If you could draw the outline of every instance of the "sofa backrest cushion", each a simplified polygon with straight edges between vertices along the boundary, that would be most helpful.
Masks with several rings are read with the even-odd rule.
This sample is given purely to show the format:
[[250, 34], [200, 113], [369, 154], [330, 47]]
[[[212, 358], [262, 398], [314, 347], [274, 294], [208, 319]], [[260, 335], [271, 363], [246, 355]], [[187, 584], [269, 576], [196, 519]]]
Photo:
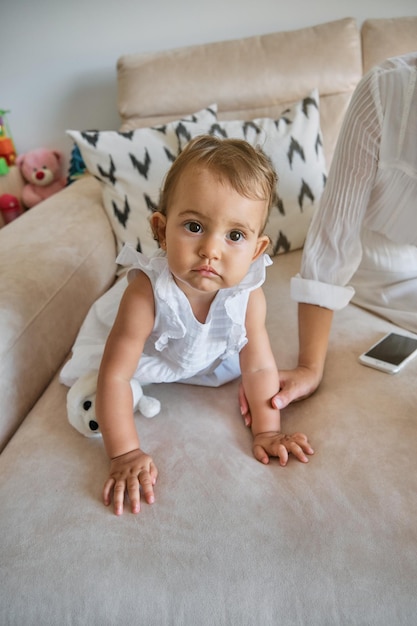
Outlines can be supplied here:
[[361, 34], [362, 40], [363, 62], [363, 69], [365, 73], [373, 67], [387, 58], [404, 54], [417, 50], [417, 16], [413, 17], [405, 17], [381, 19], [372, 19], [366, 20], [363, 24]]
[[321, 122], [327, 166], [329, 166], [342, 120], [352, 93], [362, 74], [360, 36], [354, 18], [345, 19], [293, 31], [273, 33], [234, 40], [197, 45], [159, 52], [122, 56], [118, 61], [118, 105], [124, 131], [166, 122], [202, 108], [213, 102], [218, 103], [219, 119], [242, 119], [249, 120], [260, 117], [278, 117], [286, 107], [303, 98], [315, 88], [319, 90]]

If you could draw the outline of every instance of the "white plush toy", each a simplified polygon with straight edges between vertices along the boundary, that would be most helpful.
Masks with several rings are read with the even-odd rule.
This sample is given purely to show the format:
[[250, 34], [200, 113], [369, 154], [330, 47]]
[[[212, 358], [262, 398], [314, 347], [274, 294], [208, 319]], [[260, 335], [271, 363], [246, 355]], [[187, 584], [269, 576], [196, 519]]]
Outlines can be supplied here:
[[[72, 426], [82, 434], [87, 437], [101, 436], [99, 425], [96, 418], [95, 403], [98, 371], [93, 371], [79, 378], [73, 385], [68, 392], [67, 397], [67, 412], [69, 421]], [[131, 384], [133, 395], [133, 405], [134, 411], [139, 411], [145, 417], [149, 418], [153, 417], [159, 413], [161, 406], [159, 401], [153, 397], [145, 396], [141, 386], [138, 382], [133, 380]]]

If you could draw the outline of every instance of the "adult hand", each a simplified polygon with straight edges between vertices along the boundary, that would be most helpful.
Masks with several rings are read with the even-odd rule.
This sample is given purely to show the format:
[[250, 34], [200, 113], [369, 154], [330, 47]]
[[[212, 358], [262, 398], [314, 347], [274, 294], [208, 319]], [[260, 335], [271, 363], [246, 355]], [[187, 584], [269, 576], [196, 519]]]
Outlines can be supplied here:
[[[292, 370], [280, 370], [279, 374], [280, 382], [280, 389], [278, 393], [271, 398], [271, 405], [277, 409], [282, 409], [288, 406], [292, 402], [304, 399], [312, 394], [317, 388], [321, 381], [321, 374], [310, 368], [303, 366], [299, 366]], [[239, 400], [240, 410], [246, 426], [251, 426], [251, 417], [248, 404], [242, 384], [239, 385]]]

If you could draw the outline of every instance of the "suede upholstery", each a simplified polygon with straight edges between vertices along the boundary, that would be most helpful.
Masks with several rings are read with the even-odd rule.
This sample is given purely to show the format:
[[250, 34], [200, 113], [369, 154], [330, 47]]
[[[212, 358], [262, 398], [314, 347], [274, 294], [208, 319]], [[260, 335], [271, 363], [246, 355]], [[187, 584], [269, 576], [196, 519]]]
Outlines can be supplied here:
[[[162, 413], [152, 420], [136, 417], [143, 446], [152, 453], [160, 469], [154, 506], [142, 505], [142, 513], [118, 518], [101, 504], [101, 491], [108, 465], [101, 440], [84, 438], [66, 421], [66, 389], [57, 378], [89, 307], [115, 280], [116, 243], [103, 207], [98, 182], [87, 176], [0, 230], [0, 434], [3, 448], [0, 458], [0, 496], [3, 504], [0, 519], [0, 625], [103, 625], [117, 622], [161, 626], [352, 624], [415, 625], [417, 610], [417, 499], [416, 419], [417, 415], [417, 359], [395, 377], [361, 366], [356, 357], [394, 325], [351, 304], [335, 315], [324, 379], [318, 391], [309, 399], [291, 405], [282, 414], [283, 430], [307, 432], [316, 452], [307, 465], [291, 460], [285, 469], [275, 461], [264, 467], [251, 456], [251, 433], [243, 426], [237, 403], [237, 381], [216, 389], [175, 384], [153, 386], [148, 392], [162, 401]], [[372, 46], [365, 37], [383, 31], [388, 46], [379, 41], [377, 56], [398, 54], [408, 40], [410, 49], [416, 48], [417, 19], [373, 21], [360, 32], [351, 18], [298, 31], [146, 55], [122, 57], [119, 61], [119, 104], [124, 129], [172, 118], [216, 101], [225, 116], [274, 114], [317, 85], [322, 92], [322, 121], [328, 164], [348, 100], [361, 74], [362, 50], [371, 59]], [[267, 272], [268, 328], [279, 368], [294, 367], [297, 353], [297, 314], [289, 295], [289, 280], [299, 270], [301, 250], [276, 257]]]

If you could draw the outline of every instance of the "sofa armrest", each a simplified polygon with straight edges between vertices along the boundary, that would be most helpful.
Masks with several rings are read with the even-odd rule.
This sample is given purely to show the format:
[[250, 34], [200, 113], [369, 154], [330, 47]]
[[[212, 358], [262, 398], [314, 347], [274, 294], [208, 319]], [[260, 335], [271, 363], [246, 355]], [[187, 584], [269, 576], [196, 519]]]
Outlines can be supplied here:
[[0, 230], [0, 265], [2, 277], [0, 283], [0, 450], [4, 447], [57, 371], [70, 350], [80, 326], [92, 302], [111, 285], [115, 277], [116, 244], [108, 219], [102, 207], [99, 183], [89, 175], [43, 202]]

